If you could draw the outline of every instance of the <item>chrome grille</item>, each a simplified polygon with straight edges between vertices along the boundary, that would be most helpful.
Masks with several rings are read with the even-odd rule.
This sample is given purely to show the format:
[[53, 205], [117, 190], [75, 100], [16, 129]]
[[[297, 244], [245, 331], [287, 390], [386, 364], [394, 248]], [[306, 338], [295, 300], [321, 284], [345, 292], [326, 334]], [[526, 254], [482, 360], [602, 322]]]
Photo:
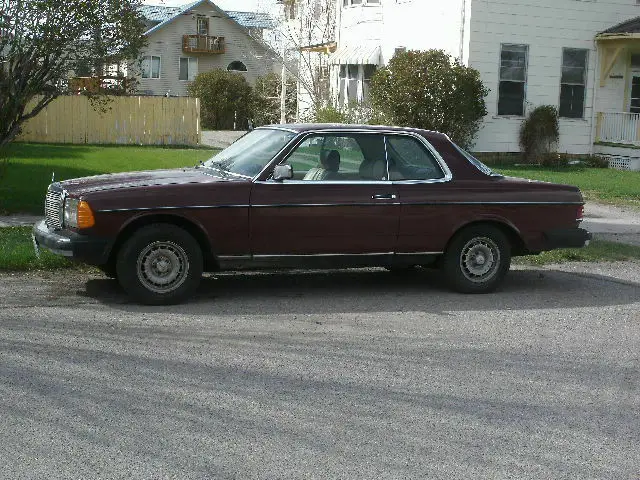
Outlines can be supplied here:
[[48, 227], [54, 229], [62, 229], [63, 201], [63, 192], [51, 190], [46, 193], [45, 204], [45, 222]]

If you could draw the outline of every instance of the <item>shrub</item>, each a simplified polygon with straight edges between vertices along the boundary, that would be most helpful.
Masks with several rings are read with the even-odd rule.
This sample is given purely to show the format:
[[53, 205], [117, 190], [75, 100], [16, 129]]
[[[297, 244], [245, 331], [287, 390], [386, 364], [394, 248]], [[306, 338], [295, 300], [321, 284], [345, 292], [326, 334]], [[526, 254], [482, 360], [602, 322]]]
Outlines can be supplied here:
[[585, 165], [591, 168], [609, 168], [609, 159], [605, 157], [596, 155], [589, 155], [582, 159]]
[[521, 124], [519, 135], [519, 141], [524, 161], [530, 163], [542, 163], [546, 156], [554, 150], [559, 138], [558, 112], [555, 106], [545, 105], [534, 109]]
[[[253, 90], [252, 121], [255, 126], [267, 125], [280, 123], [281, 117], [281, 76], [274, 73], [271, 73], [257, 78]], [[285, 101], [287, 122], [292, 122], [295, 118], [297, 107], [297, 91], [295, 79], [287, 78], [287, 93]]]
[[569, 165], [570, 158], [568, 154], [547, 152], [539, 156], [539, 164], [546, 167], [565, 167]]
[[346, 107], [338, 108], [331, 106], [327, 106], [317, 110], [314, 115], [313, 120], [318, 123], [335, 123], [368, 125], [387, 125], [392, 123], [389, 118], [382, 113], [366, 103], [353, 103]]
[[201, 114], [202, 126], [209, 129], [224, 130], [233, 129], [235, 124], [236, 129], [247, 129], [253, 103], [252, 89], [242, 74], [220, 70], [214, 70], [204, 73], [198, 74], [193, 82], [188, 86], [188, 95], [201, 98]]
[[378, 112], [388, 118], [388, 122], [397, 125], [436, 130], [447, 134], [457, 143], [466, 148], [471, 148], [482, 119], [487, 113], [484, 98], [488, 93], [481, 80], [478, 70], [465, 66], [440, 49], [426, 51], [409, 51], [395, 55], [386, 67], [378, 71], [372, 78], [370, 94], [373, 107]]
[[332, 106], [326, 106], [316, 110], [314, 114], [313, 121], [317, 123], [347, 123], [347, 118], [343, 111], [339, 109]]

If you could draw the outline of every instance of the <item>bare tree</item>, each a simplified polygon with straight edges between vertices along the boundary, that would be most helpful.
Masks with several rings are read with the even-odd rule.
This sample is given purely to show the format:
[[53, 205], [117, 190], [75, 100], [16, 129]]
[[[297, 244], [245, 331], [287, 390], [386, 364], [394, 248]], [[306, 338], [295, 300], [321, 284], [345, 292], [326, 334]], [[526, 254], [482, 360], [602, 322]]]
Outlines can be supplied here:
[[100, 75], [105, 65], [114, 64], [137, 58], [146, 41], [143, 35], [145, 28], [140, 12], [138, 0], [0, 0], [0, 149], [12, 141], [18, 134], [23, 123], [38, 114], [53, 100], [66, 90], [70, 73], [78, 69], [93, 70], [94, 75]]
[[336, 12], [336, 5], [335, 0], [282, 0], [282, 5], [284, 12], [280, 26], [281, 41], [285, 44], [288, 53], [285, 57], [288, 69], [296, 78], [300, 95], [299, 102], [303, 105], [307, 102], [309, 109], [314, 111], [326, 104], [329, 98], [329, 79], [328, 70], [329, 52], [335, 44]]

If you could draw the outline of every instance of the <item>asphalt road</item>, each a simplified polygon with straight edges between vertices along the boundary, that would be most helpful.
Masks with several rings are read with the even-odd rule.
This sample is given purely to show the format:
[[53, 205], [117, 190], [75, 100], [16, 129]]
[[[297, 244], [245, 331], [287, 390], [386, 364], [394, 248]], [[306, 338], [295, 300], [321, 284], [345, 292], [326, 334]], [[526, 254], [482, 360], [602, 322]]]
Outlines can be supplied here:
[[500, 293], [469, 297], [445, 291], [433, 271], [401, 277], [379, 270], [320, 273], [222, 275], [206, 279], [195, 300], [186, 305], [162, 308], [131, 305], [114, 281], [86, 274], [0, 276], [0, 479], [142, 479], [261, 478], [376, 479], [425, 478], [458, 479], [640, 479], [640, 263], [608, 264], [513, 270]]

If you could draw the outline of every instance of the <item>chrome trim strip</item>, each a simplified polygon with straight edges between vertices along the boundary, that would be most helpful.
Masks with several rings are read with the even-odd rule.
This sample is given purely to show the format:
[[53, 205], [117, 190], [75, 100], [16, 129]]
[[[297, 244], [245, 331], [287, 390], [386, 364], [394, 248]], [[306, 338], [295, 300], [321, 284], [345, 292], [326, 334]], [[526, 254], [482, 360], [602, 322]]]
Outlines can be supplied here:
[[345, 181], [327, 180], [323, 181], [309, 180], [287, 180], [283, 182], [279, 182], [271, 180], [265, 181], [254, 181], [255, 184], [274, 185], [316, 185], [320, 184], [325, 185], [384, 185], [388, 186], [393, 183], [389, 181], [379, 181], [369, 180], [361, 181], [351, 180]]
[[197, 206], [179, 206], [151, 207], [128, 208], [114, 209], [108, 209], [96, 210], [96, 213], [109, 213], [124, 212], [147, 211], [151, 211], [158, 210], [162, 211], [175, 210], [183, 210], [206, 209], [213, 209], [236, 208], [249, 208], [251, 205], [207, 205], [201, 206], [195, 205]]
[[401, 204], [404, 206], [437, 206], [460, 205], [582, 205], [582, 202], [556, 202], [534, 201], [456, 201], [446, 201], [444, 202], [405, 202]]
[[244, 260], [251, 260], [253, 256], [249, 255], [221, 255], [217, 257], [218, 259], [223, 261]]
[[436, 255], [440, 255], [444, 253], [443, 251], [439, 251], [437, 252], [396, 252], [395, 255], [398, 256], [419, 256]]
[[289, 258], [306, 258], [313, 257], [317, 258], [336, 257], [355, 257], [378, 256], [383, 256], [394, 255], [394, 252], [383, 252], [381, 253], [363, 253], [359, 254], [353, 253], [349, 254], [341, 253], [313, 254], [300, 254], [262, 255], [254, 255], [253, 258], [256, 259], [266, 259]]
[[275, 208], [298, 207], [368, 207], [391, 206], [398, 206], [403, 204], [396, 202], [382, 202], [376, 203], [373, 202], [369, 203], [338, 203], [330, 204], [332, 203], [324, 204], [271, 204], [273, 205], [266, 204], [256, 205], [252, 205], [252, 208]]
[[271, 126], [263, 126], [255, 128], [254, 130], [279, 130], [298, 134], [301, 133], [297, 130], [277, 125], [273, 125]]
[[294, 203], [290, 204], [258, 204], [250, 206], [253, 208], [270, 208], [293, 207], [342, 207], [355, 206], [359, 207], [398, 206], [441, 206], [464, 205], [554, 205], [579, 205], [582, 203], [574, 202], [504, 202], [498, 201], [476, 202], [467, 202], [462, 201], [458, 202], [406, 202], [362, 203], [338, 203], [298, 204]]
[[[458, 202], [409, 202], [359, 203], [304, 203], [280, 204], [230, 205], [204, 205], [186, 206], [148, 207], [96, 210], [96, 213], [112, 213], [125, 212], [148, 211], [194, 210], [209, 209], [244, 208], [291, 208], [295, 207], [299, 208], [310, 207], [368, 207], [391, 206], [440, 206], [463, 205], [582, 205], [582, 202], [543, 202], [489, 201], [460, 201]], [[377, 182], [386, 184], [389, 182]], [[260, 183], [270, 183], [268, 182], [257, 182]]]

